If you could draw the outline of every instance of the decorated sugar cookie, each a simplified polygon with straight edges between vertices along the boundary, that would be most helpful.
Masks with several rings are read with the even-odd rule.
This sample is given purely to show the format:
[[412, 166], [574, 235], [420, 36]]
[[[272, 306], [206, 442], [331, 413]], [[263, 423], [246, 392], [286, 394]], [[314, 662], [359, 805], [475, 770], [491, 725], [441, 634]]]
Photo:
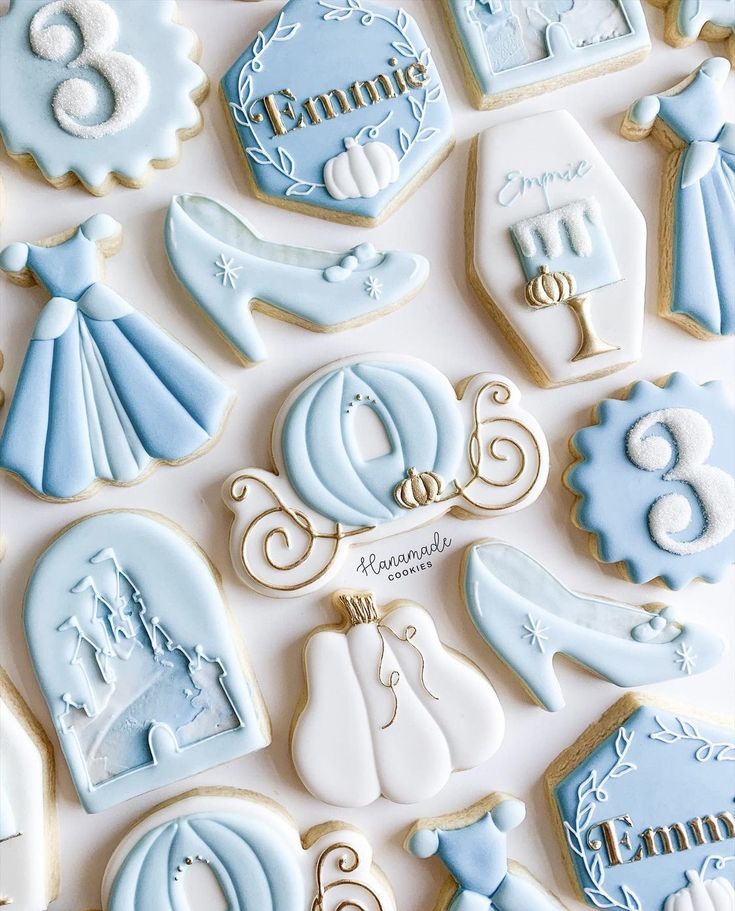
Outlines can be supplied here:
[[604, 375], [626, 367], [640, 358], [644, 309], [646, 224], [640, 211], [584, 131], [567, 111], [552, 111], [488, 128], [475, 139], [470, 160], [467, 193], [467, 262], [471, 284], [539, 386], [554, 386]]
[[397, 911], [389, 883], [374, 862], [372, 848], [362, 832], [341, 822], [328, 822], [310, 829], [303, 837], [282, 807], [260, 794], [228, 788], [196, 789], [157, 807], [133, 827], [115, 851], [107, 867], [102, 884], [102, 911], [174, 911], [182, 908], [225, 908], [235, 911]]
[[107, 215], [93, 215], [77, 228], [35, 244], [13, 243], [0, 253], [0, 266], [17, 285], [43, 284], [51, 296], [35, 325], [0, 443], [0, 467], [14, 474], [39, 496], [54, 500], [68, 500], [92, 494], [99, 483], [130, 484], [143, 479], [159, 462], [178, 463], [199, 454], [216, 440], [231, 403], [232, 394], [204, 364], [104, 283], [103, 258], [115, 254], [121, 245], [121, 226]]
[[25, 629], [32, 661], [82, 805], [92, 813], [266, 746], [270, 741], [269, 721], [255, 681], [231, 626], [216, 572], [206, 557], [182, 530], [153, 513], [113, 510], [91, 516], [67, 527], [38, 558], [27, 587], [24, 609]]
[[554, 657], [560, 653], [620, 687], [633, 687], [688, 676], [708, 670], [720, 659], [724, 645], [719, 637], [700, 625], [677, 622], [673, 608], [658, 603], [638, 607], [571, 591], [539, 563], [520, 550], [506, 543], [489, 539], [472, 544], [465, 552], [461, 580], [466, 607], [477, 629], [496, 654], [514, 671], [536, 702], [550, 712], [564, 708], [564, 697], [554, 669]]
[[167, 253], [175, 275], [245, 363], [262, 361], [268, 356], [252, 315], [255, 310], [315, 331], [330, 332], [361, 324], [402, 305], [419, 291], [428, 276], [429, 264], [423, 257], [398, 251], [379, 252], [367, 241], [339, 254], [265, 241], [239, 213], [214, 199], [197, 194], [183, 194], [173, 198], [167, 216], [165, 234]]
[[333, 598], [334, 607], [345, 617], [342, 625], [323, 628], [310, 635], [303, 650], [307, 693], [295, 716], [291, 739], [292, 757], [301, 780], [316, 798], [338, 806], [364, 806], [383, 796], [398, 803], [415, 803], [435, 795], [444, 787], [453, 771], [474, 768], [489, 759], [499, 747], [504, 733], [504, 716], [494, 689], [482, 672], [465, 657], [441, 644], [431, 615], [414, 601], [395, 601], [379, 612], [371, 592], [339, 591]]
[[238, 140], [254, 192], [265, 201], [346, 223], [372, 225], [384, 219], [440, 165], [453, 146], [452, 116], [430, 49], [413, 18], [402, 8], [385, 6], [375, 0], [289, 0], [273, 20], [262, 29], [225, 75], [220, 86], [230, 122]]
[[546, 911], [565, 911], [564, 906], [520, 865], [507, 857], [507, 833], [520, 825], [525, 820], [526, 808], [520, 800], [502, 793], [494, 793], [466, 809], [440, 817], [420, 820], [411, 828], [405, 843], [406, 850], [420, 859], [438, 855], [451, 874], [439, 895], [434, 911]]
[[735, 745], [732, 722], [632, 693], [619, 701], [551, 764], [546, 773], [546, 786], [556, 831], [570, 876], [580, 900], [595, 908], [611, 908], [627, 911], [726, 911], [734, 907], [733, 868], [735, 861], [735, 817], [732, 812]]
[[675, 47], [687, 47], [699, 39], [711, 42], [725, 41], [727, 55], [732, 65], [735, 65], [735, 0], [648, 0], [655, 6], [665, 11], [665, 20], [664, 37], [669, 44]]
[[625, 68], [643, 60], [650, 51], [650, 40], [640, 0], [493, 0], [441, 0], [475, 106], [481, 109], [496, 108], [591, 77]]
[[45, 733], [2, 668], [0, 668], [0, 906], [11, 906], [22, 911], [44, 911], [57, 896], [59, 889], [59, 869], [55, 774], [53, 748]]
[[181, 141], [195, 135], [202, 128], [198, 104], [207, 95], [208, 79], [195, 62], [200, 48], [195, 34], [178, 22], [178, 9], [172, 0], [11, 0], [9, 11], [0, 21], [0, 80], [5, 100], [0, 115], [0, 132], [9, 155], [22, 162], [33, 162], [52, 185], [62, 188], [78, 181], [94, 195], [106, 194], [117, 182], [129, 187], [141, 187], [155, 168], [171, 167], [178, 160]]
[[297, 385], [281, 406], [272, 429], [272, 451], [276, 470], [243, 469], [228, 477], [222, 495], [235, 516], [230, 535], [231, 556], [238, 575], [249, 587], [270, 596], [294, 596], [321, 588], [338, 570], [351, 547], [427, 524], [452, 510], [463, 516], [492, 517], [520, 509], [534, 502], [544, 487], [548, 473], [548, 446], [537, 421], [521, 407], [519, 390], [503, 376], [485, 373], [466, 378], [456, 391], [442, 374], [422, 360], [399, 354], [381, 353], [351, 357], [327, 365]]
[[728, 77], [732, 68], [724, 58], [709, 58], [688, 77], [668, 91], [639, 99], [627, 112], [621, 130], [626, 138], [636, 141], [653, 135], [669, 154], [663, 173], [659, 246], [659, 314], [677, 323], [697, 337], [705, 339], [735, 334], [735, 264], [731, 240], [735, 232], [735, 123], [727, 121]]
[[735, 414], [722, 383], [712, 381], [699, 387], [683, 374], [675, 373], [657, 383], [637, 382], [626, 391], [624, 399], [606, 399], [592, 412], [595, 423], [575, 433], [569, 443], [576, 460], [566, 472], [565, 483], [576, 497], [572, 520], [593, 536], [595, 557], [604, 563], [619, 563], [632, 582], [643, 583], [656, 579], [672, 589], [680, 589], [695, 579], [716, 583], [732, 561], [735, 520]]

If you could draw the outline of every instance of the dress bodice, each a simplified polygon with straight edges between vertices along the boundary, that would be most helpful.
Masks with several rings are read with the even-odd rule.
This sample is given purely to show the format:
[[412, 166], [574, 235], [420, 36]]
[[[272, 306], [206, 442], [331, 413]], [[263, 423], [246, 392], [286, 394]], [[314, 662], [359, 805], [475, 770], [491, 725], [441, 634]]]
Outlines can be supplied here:
[[700, 69], [690, 84], [676, 95], [659, 95], [660, 115], [664, 122], [683, 140], [688, 143], [696, 141], [715, 141], [721, 132], [726, 120], [721, 90], [717, 83], [704, 69]]
[[97, 280], [99, 271], [97, 245], [85, 235], [80, 227], [67, 241], [54, 246], [46, 246], [28, 245], [28, 267], [47, 289], [52, 297], [63, 297], [76, 301]]
[[437, 852], [461, 888], [489, 897], [495, 892], [507, 873], [507, 854], [505, 833], [498, 828], [490, 812], [465, 828], [437, 831], [439, 847]]

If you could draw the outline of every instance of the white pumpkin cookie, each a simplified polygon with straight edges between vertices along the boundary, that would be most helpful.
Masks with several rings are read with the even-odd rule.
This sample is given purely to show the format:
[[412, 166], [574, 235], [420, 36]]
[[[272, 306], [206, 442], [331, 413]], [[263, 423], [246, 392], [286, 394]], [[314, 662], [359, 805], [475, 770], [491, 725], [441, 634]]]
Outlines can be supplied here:
[[243, 469], [230, 476], [223, 486], [223, 498], [235, 515], [229, 540], [233, 564], [242, 581], [266, 596], [296, 596], [323, 587], [341, 566], [351, 545], [370, 542], [432, 522], [451, 510], [464, 517], [490, 517], [515, 511], [533, 503], [544, 487], [548, 473], [548, 447], [540, 426], [520, 405], [520, 391], [505, 377], [484, 372], [464, 379], [456, 391], [443, 375], [423, 360], [399, 354], [381, 353], [351, 357], [331, 363], [309, 376], [290, 393], [277, 413], [271, 437], [275, 471]]
[[0, 906], [11, 906], [19, 911], [44, 911], [57, 896], [59, 889], [59, 872], [55, 772], [53, 748], [44, 731], [4, 671], [0, 667]]
[[336, 909], [363, 911], [397, 911], [389, 883], [374, 862], [371, 845], [360, 831], [344, 823], [328, 822], [310, 829], [303, 837], [282, 807], [260, 794], [225, 787], [193, 790], [153, 809], [124, 837], [107, 866], [102, 885], [102, 911], [173, 911], [227, 907], [228, 911], [329, 911]]
[[381, 796], [398, 803], [415, 803], [433, 796], [444, 787], [453, 771], [474, 768], [489, 759], [498, 749], [504, 734], [504, 716], [495, 691], [483, 673], [465, 657], [441, 644], [431, 615], [414, 601], [396, 600], [379, 612], [370, 592], [338, 591], [332, 602], [345, 619], [341, 625], [324, 627], [311, 634], [304, 647], [306, 695], [295, 716], [291, 739], [292, 760], [303, 783], [315, 797], [337, 806], [364, 807]]

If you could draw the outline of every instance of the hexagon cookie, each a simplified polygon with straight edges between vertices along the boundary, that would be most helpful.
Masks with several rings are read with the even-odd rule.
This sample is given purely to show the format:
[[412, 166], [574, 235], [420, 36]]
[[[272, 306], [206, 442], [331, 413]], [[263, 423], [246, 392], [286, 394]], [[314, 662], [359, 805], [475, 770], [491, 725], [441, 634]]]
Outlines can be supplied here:
[[595, 908], [612, 908], [628, 911], [699, 911], [733, 907], [732, 864], [735, 860], [735, 819], [732, 808], [733, 763], [735, 755], [732, 721], [657, 702], [639, 694], [630, 694], [619, 701], [550, 766], [546, 773], [547, 792], [567, 867], [580, 899]]
[[254, 193], [262, 200], [333, 220], [370, 226], [387, 217], [447, 156], [454, 142], [449, 106], [430, 50], [415, 21], [402, 9], [383, 6], [370, 0], [290, 0], [233, 64], [220, 83], [232, 127], [241, 146]]
[[576, 120], [566, 111], [553, 111], [502, 124], [480, 134], [473, 144], [468, 179], [467, 258], [470, 282], [539, 386], [551, 387], [605, 375], [628, 366], [640, 358], [644, 310], [646, 225], [641, 212]]

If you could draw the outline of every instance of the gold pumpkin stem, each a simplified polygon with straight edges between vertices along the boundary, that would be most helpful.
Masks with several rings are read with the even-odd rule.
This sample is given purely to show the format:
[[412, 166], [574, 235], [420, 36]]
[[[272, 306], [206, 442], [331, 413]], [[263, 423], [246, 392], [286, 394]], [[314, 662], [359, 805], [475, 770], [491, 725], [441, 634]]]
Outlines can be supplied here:
[[369, 592], [363, 592], [351, 590], [342, 590], [335, 593], [333, 597], [333, 602], [335, 606], [346, 618], [352, 626], [377, 623], [379, 619], [374, 595]]
[[619, 350], [619, 346], [610, 345], [600, 338], [593, 326], [589, 305], [590, 295], [582, 295], [569, 298], [565, 301], [568, 305], [576, 318], [580, 333], [580, 346], [570, 361], [575, 362], [607, 352]]

